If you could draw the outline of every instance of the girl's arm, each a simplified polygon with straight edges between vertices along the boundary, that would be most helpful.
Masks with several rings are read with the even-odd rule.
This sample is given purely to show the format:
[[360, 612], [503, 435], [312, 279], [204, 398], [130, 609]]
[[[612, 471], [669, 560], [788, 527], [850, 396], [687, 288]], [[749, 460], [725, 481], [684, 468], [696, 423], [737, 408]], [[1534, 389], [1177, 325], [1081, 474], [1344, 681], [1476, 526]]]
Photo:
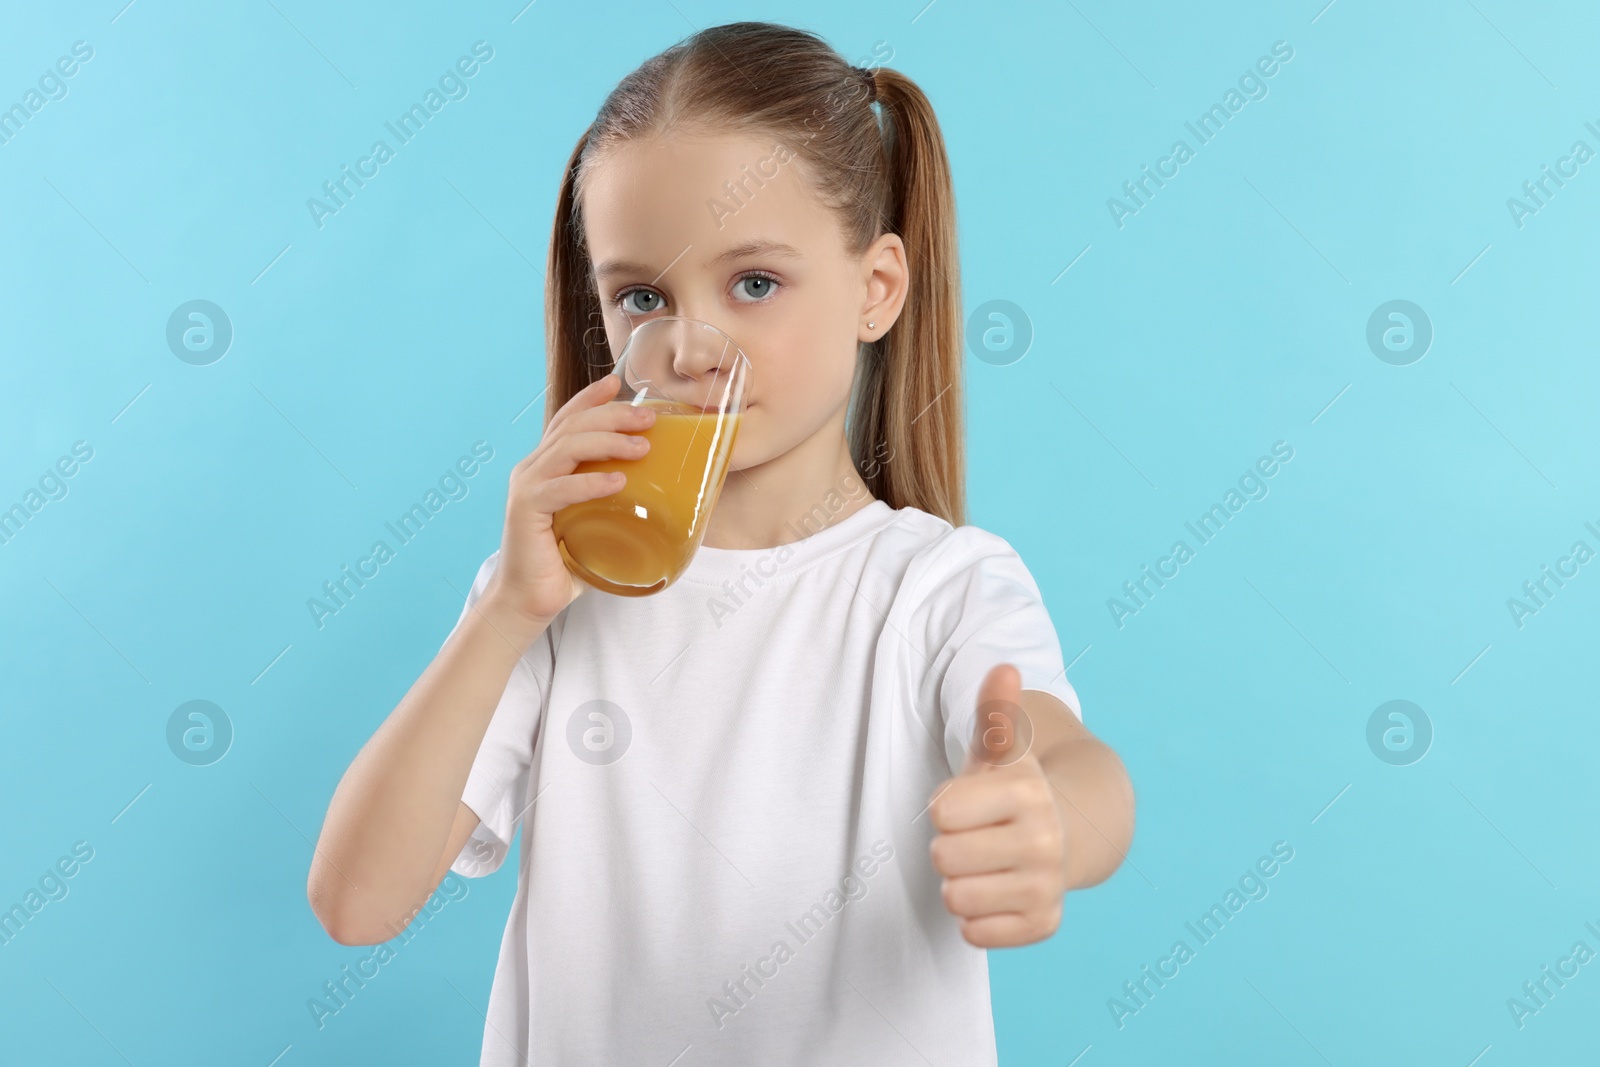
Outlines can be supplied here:
[[483, 597], [351, 763], [333, 795], [311, 865], [307, 891], [312, 910], [329, 934], [341, 944], [374, 944], [399, 934], [435, 889], [479, 821], [461, 799], [472, 764], [520, 654], [542, 635], [550, 620], [527, 616], [489, 592]]
[[333, 795], [311, 866], [307, 891], [315, 915], [334, 939], [344, 944], [373, 944], [401, 931], [431, 894], [475, 827], [477, 816], [461, 803], [468, 776], [519, 658], [586, 586], [566, 567], [553, 534], [553, 514], [564, 506], [613, 494], [622, 486], [616, 474], [575, 471], [585, 461], [640, 457], [650, 446], [640, 433], [656, 421], [653, 409], [608, 401], [618, 393], [621, 377], [610, 373], [575, 393], [550, 419], [539, 446], [513, 468], [508, 489], [505, 524], [492, 578], [429, 666], [354, 759]]
[[1066, 834], [1065, 889], [1071, 891], [1097, 885], [1109, 878], [1124, 861], [1134, 835], [1135, 797], [1129, 774], [1115, 751], [1093, 735], [1068, 707], [1052, 694], [1024, 689], [1020, 702], [1033, 724], [1039, 762], [1051, 789]]

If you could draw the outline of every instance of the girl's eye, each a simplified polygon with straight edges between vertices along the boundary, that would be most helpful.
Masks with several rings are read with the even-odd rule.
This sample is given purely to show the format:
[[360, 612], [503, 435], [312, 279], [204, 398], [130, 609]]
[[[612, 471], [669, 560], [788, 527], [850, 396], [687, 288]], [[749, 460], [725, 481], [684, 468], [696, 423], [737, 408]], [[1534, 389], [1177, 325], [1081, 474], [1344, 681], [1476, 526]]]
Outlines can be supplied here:
[[744, 276], [735, 284], [734, 291], [737, 295], [742, 289], [749, 298], [740, 302], [759, 302], [768, 298], [772, 292], [779, 284], [775, 278], [765, 273], [755, 272]]
[[[637, 288], [624, 291], [617, 298], [617, 304], [626, 313], [632, 315], [640, 315], [647, 314], [659, 309], [661, 298], [659, 294], [647, 289]], [[636, 296], [643, 298], [645, 306], [628, 306], [628, 300]], [[649, 303], [652, 299], [656, 303]]]
[[[752, 303], [765, 301], [780, 284], [775, 277], [763, 272], [752, 272], [738, 279], [734, 287], [735, 299], [741, 302]], [[649, 289], [640, 287], [622, 291], [615, 299], [617, 306], [626, 314], [631, 316], [646, 315], [660, 309], [664, 302], [662, 295]]]

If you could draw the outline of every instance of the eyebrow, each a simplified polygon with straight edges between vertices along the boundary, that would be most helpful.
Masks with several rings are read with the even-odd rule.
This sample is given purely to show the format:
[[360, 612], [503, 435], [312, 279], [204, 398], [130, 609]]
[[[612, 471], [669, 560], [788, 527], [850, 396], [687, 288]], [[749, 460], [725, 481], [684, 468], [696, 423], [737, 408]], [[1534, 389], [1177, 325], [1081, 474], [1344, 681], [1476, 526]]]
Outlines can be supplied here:
[[[704, 265], [709, 266], [746, 257], [760, 255], [792, 259], [803, 259], [803, 254], [791, 245], [763, 239], [757, 239], [729, 248]], [[595, 273], [596, 280], [623, 273], [648, 274], [652, 268], [632, 261], [612, 260], [597, 266]]]

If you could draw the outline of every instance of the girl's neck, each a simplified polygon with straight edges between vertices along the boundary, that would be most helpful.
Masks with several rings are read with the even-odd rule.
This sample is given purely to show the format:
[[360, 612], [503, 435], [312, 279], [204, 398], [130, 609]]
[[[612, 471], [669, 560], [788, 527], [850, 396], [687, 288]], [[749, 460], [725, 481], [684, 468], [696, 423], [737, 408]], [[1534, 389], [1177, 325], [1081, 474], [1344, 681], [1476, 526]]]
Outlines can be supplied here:
[[830, 423], [811, 438], [764, 464], [729, 472], [701, 544], [708, 547], [734, 550], [774, 548], [798, 539], [797, 530], [817, 531], [835, 524], [869, 504], [875, 499], [854, 466], [842, 429]]

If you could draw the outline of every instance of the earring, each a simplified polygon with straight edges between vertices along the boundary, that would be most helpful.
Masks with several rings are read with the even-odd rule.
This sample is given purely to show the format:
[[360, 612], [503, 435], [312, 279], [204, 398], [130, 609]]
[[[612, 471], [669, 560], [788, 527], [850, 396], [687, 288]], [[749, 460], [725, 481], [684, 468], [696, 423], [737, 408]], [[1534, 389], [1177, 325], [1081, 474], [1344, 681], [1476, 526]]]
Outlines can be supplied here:
[[876, 323], [870, 322], [867, 325], [869, 329], [870, 329], [874, 328], [875, 324]]

